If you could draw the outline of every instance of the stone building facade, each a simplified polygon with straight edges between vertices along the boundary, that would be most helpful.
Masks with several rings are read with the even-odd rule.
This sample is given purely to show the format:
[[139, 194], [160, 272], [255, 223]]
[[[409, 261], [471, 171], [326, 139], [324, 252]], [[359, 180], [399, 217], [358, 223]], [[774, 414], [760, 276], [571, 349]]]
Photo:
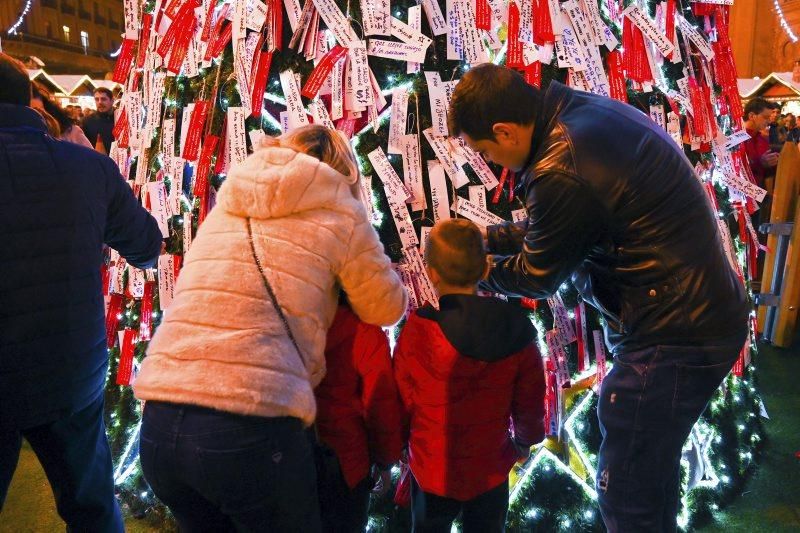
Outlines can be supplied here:
[[32, 56], [40, 58], [46, 65], [46, 70], [51, 73], [86, 74], [101, 78], [113, 69], [115, 60], [109, 55], [117, 50], [122, 40], [121, 35], [124, 31], [123, 0], [33, 0], [28, 14], [13, 36], [6, 33], [22, 12], [29, 0], [1, 0], [0, 5], [0, 32], [4, 52], [23, 60]]
[[800, 0], [736, 0], [731, 11], [730, 32], [734, 56], [740, 78], [764, 77], [773, 72], [791, 72], [795, 61], [800, 59], [800, 41], [793, 43], [786, 31], [780, 26], [780, 20], [775, 7], [775, 1], [782, 11], [787, 24], [797, 37], [800, 38]]

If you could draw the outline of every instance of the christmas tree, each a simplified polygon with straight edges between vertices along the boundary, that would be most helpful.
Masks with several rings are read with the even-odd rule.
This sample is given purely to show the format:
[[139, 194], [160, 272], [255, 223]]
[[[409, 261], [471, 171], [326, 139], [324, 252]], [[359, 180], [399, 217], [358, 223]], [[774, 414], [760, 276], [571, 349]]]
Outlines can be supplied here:
[[[750, 218], [764, 192], [753, 184], [742, 148], [742, 114], [727, 28], [729, 6], [719, 1], [643, 0], [304, 0], [125, 0], [125, 36], [113, 78], [126, 86], [110, 154], [140, 199], [158, 220], [169, 247], [155, 271], [143, 272], [129, 267], [111, 250], [106, 266], [108, 344], [112, 362], [106, 394], [108, 432], [116, 462], [116, 483], [126, 509], [160, 523], [169, 519], [141, 476], [137, 454], [139, 407], [129, 386], [163, 312], [168, 312], [174, 284], [193, 235], [208, 213], [230, 165], [239, 163], [267, 136], [314, 121], [339, 130], [350, 137], [361, 168], [363, 200], [387, 251], [406, 284], [413, 308], [436, 300], [421, 259], [427, 233], [436, 221], [460, 215], [482, 225], [526, 217], [522, 204], [515, 196], [515, 174], [492, 166], [447, 132], [447, 103], [457, 81], [470, 66], [489, 61], [519, 70], [531, 84], [545, 88], [552, 80], [629, 103], [645, 112], [683, 147], [706, 187], [730, 261], [749, 289], [759, 246]], [[579, 301], [576, 290], [566, 284], [548, 301], [511, 300], [529, 309], [547, 365], [547, 440], [513, 471], [508, 527], [513, 531], [604, 530], [595, 501], [594, 479], [600, 436], [595, 410], [597, 389], [608, 367], [599, 315]], [[707, 520], [734, 498], [753, 469], [762, 440], [759, 399], [751, 360], [756, 344], [748, 341], [736, 366], [694, 429], [684, 449], [682, 527]], [[369, 530], [408, 531], [408, 513], [386, 498], [373, 501]]]

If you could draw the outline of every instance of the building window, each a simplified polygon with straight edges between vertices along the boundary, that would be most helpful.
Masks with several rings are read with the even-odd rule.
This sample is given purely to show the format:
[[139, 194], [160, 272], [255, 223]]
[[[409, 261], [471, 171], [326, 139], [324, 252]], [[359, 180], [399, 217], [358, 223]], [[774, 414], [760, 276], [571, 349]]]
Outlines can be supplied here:
[[70, 29], [68, 26], [64, 25], [62, 28], [65, 42], [70, 42]]
[[45, 27], [46, 37], [50, 39], [53, 37], [52, 26], [50, 22], [45, 22]]
[[97, 38], [98, 48], [99, 50], [103, 50], [104, 49], [103, 42], [103, 38], [102, 36], [98, 36]]
[[87, 32], [85, 31], [81, 31], [80, 34], [81, 42], [82, 48], [83, 46], [85, 53], [89, 47], [89, 36]]

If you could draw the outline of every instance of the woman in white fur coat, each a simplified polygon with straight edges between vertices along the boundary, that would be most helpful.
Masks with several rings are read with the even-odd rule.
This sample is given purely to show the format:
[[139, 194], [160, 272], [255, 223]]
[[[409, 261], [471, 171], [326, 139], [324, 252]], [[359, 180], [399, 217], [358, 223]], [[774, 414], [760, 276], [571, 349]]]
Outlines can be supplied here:
[[[325, 375], [325, 337], [336, 311], [339, 286], [347, 293], [353, 309], [367, 324], [390, 325], [399, 320], [406, 310], [407, 297], [358, 198], [358, 171], [351, 149], [341, 134], [319, 126], [306, 126], [279, 137], [230, 172], [219, 193], [217, 204], [199, 230], [177, 282], [175, 297], [153, 339], [133, 388], [138, 399], [146, 400], [141, 431], [140, 452], [143, 473], [157, 496], [171, 509], [183, 531], [319, 531], [319, 523], [313, 455], [303, 430], [315, 420], [314, 388]], [[271, 299], [253, 253], [255, 252], [296, 342], [297, 349]]]

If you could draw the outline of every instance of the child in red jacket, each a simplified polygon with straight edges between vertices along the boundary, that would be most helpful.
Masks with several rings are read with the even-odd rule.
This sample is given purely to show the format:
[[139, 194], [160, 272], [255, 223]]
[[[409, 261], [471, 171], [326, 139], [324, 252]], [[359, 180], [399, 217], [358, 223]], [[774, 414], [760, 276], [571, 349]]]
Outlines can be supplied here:
[[453, 520], [460, 514], [464, 532], [504, 532], [508, 501], [508, 473], [515, 462], [528, 456], [530, 447], [544, 438], [544, 369], [535, 342], [535, 330], [525, 313], [518, 307], [498, 299], [476, 296], [476, 285], [485, 274], [487, 265], [484, 241], [477, 226], [462, 218], [438, 223], [431, 232], [425, 255], [431, 280], [440, 296], [439, 310], [427, 305], [412, 314], [400, 335], [394, 356], [394, 374], [409, 420], [409, 460], [413, 476], [411, 488], [413, 532], [450, 531]]
[[380, 474], [384, 489], [388, 488], [390, 466], [399, 460], [403, 445], [402, 434], [402, 407], [392, 373], [390, 350], [387, 337], [380, 327], [369, 325], [361, 321], [350, 308], [343, 297], [332, 325], [328, 332], [325, 354], [327, 371], [324, 379], [315, 390], [317, 405], [316, 427], [319, 441], [335, 453], [336, 460], [317, 460], [328, 464], [318, 482], [323, 531], [338, 533], [364, 532], [367, 520], [370, 493], [375, 483], [370, 473], [372, 467]]

